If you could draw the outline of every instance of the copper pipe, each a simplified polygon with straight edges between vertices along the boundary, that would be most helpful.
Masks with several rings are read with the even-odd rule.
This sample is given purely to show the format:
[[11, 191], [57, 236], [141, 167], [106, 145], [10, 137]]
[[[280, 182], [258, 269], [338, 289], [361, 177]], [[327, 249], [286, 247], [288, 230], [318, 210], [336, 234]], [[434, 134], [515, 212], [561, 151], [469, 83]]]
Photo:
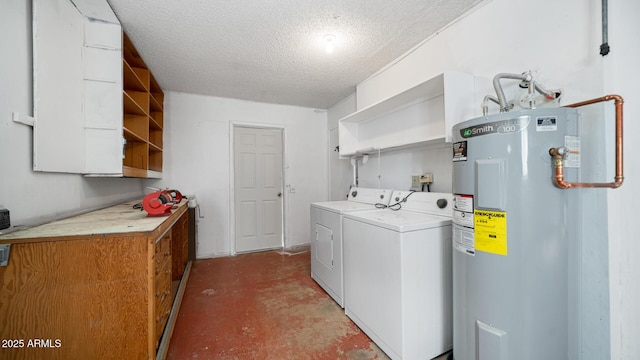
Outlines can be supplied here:
[[607, 95], [602, 97], [573, 104], [565, 106], [567, 107], [574, 108], [602, 102], [614, 100], [615, 112], [615, 158], [616, 160], [614, 181], [609, 183], [573, 183], [564, 181], [563, 164], [566, 153], [566, 149], [562, 148], [553, 148], [548, 150], [554, 161], [556, 186], [564, 189], [571, 188], [617, 188], [621, 186], [624, 180], [623, 171], [623, 100], [621, 96], [617, 95]]
[[552, 157], [555, 170], [555, 176], [556, 186], [563, 189], [567, 189], [571, 187], [571, 184], [564, 181], [563, 165], [564, 159], [567, 153], [566, 149], [562, 147], [557, 148], [550, 148], [549, 153]]

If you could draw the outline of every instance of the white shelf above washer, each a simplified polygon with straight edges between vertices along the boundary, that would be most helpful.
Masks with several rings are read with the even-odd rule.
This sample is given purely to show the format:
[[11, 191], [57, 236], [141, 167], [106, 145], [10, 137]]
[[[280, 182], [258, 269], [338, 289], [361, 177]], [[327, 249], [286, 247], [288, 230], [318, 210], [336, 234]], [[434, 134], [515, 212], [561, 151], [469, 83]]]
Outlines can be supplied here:
[[474, 108], [479, 106], [475, 100], [475, 79], [474, 75], [453, 71], [447, 71], [403, 92], [358, 111], [339, 120], [339, 133], [340, 155], [345, 157], [365, 152], [369, 149], [391, 150], [438, 141], [451, 142], [451, 126], [474, 117]]

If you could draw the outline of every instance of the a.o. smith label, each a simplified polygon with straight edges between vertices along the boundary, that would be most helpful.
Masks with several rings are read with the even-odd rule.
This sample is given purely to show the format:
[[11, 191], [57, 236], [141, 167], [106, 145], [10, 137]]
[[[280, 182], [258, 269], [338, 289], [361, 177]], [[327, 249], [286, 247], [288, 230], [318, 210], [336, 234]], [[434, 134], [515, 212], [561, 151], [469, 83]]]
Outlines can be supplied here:
[[518, 132], [524, 129], [528, 126], [530, 119], [528, 116], [523, 116], [517, 118], [511, 119], [480, 124], [461, 129], [460, 134], [462, 138], [468, 138], [485, 135], [496, 134], [508, 134]]

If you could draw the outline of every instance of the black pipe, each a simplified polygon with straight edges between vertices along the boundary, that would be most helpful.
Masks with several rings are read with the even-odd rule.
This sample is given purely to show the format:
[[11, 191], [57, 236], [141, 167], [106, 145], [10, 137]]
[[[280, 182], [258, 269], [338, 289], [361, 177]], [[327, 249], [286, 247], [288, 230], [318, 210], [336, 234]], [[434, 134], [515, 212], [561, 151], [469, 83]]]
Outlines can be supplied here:
[[600, 55], [605, 56], [610, 53], [610, 48], [608, 44], [608, 0], [602, 0], [602, 43], [600, 47]]

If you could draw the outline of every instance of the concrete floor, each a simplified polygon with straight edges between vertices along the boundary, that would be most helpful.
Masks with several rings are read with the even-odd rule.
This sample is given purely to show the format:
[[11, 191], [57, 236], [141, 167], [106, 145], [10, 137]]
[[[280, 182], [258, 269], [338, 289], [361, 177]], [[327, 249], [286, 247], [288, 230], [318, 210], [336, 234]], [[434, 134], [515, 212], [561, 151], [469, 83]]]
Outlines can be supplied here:
[[[344, 311], [310, 278], [310, 252], [287, 254], [276, 251], [269, 251], [228, 257], [194, 261], [170, 344], [167, 359], [352, 359], [389, 359], [346, 315]], [[446, 355], [437, 359], [444, 360]]]

